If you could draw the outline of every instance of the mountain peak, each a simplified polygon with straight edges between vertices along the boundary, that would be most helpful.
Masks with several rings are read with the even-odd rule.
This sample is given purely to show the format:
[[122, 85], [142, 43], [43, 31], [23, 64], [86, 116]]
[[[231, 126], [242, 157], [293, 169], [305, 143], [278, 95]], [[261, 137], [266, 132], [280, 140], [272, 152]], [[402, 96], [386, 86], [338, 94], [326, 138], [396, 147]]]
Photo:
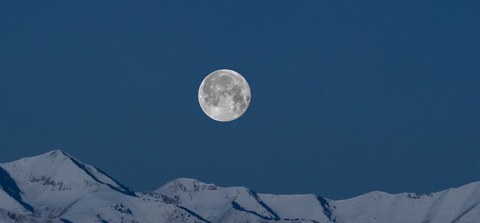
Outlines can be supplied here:
[[54, 160], [58, 158], [61, 158], [59, 159], [70, 157], [67, 153], [61, 150], [57, 149], [51, 151], [34, 156], [26, 157], [16, 160], [5, 163], [6, 164], [11, 164], [29, 162], [33, 162], [39, 160], [46, 160], [44, 159], [50, 160]]
[[62, 150], [58, 149], [54, 149], [56, 150], [53, 150], [49, 152], [45, 153], [46, 154], [49, 156], [53, 157], [60, 156], [69, 156], [70, 158], [70, 155]]
[[79, 189], [96, 188], [103, 185], [117, 191], [128, 195], [135, 196], [135, 193], [131, 191], [126, 187], [122, 185], [102, 171], [92, 166], [85, 164], [62, 150], [57, 149], [39, 155], [18, 160], [0, 165], [15, 177], [21, 179], [22, 182], [27, 182], [25, 187], [38, 187], [39, 184], [47, 190], [60, 191], [74, 191]]
[[156, 190], [154, 191], [159, 192], [164, 192], [175, 193], [178, 191], [186, 192], [190, 192], [194, 193], [207, 190], [216, 190], [217, 186], [213, 184], [211, 184], [205, 183], [195, 179], [189, 178], [178, 178], [176, 179], [171, 181], [165, 184]]

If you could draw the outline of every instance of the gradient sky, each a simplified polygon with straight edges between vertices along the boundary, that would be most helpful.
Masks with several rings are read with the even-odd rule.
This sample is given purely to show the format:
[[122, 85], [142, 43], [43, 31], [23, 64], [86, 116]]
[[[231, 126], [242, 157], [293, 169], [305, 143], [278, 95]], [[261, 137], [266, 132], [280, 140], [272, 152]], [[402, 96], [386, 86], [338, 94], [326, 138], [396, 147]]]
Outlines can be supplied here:
[[[312, 193], [338, 199], [378, 190], [394, 193], [408, 191], [421, 193], [441, 190], [480, 180], [480, 2], [476, 0], [454, 1], [297, 1], [106, 1], [0, 1], [0, 163], [57, 149], [64, 150], [82, 161], [97, 166], [136, 191], [152, 190], [177, 177], [190, 177], [224, 186], [244, 185], [259, 192], [280, 193]], [[221, 68], [235, 69], [248, 80], [252, 90], [252, 101], [246, 114], [235, 122], [221, 123], [209, 119], [202, 111], [197, 100], [198, 88], [203, 78], [212, 71]]]

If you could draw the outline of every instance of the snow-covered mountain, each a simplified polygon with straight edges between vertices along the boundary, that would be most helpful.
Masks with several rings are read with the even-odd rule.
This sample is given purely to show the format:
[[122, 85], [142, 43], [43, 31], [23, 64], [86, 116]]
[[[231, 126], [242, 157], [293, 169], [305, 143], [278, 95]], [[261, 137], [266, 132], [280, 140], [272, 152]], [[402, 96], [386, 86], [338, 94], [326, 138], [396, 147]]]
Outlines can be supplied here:
[[410, 193], [394, 194], [379, 192], [373, 192], [346, 200], [331, 200], [311, 194], [301, 195], [281, 195], [261, 194], [244, 187], [221, 187], [192, 179], [182, 178], [172, 181], [152, 192], [134, 192], [95, 167], [83, 163], [62, 151], [56, 150], [48, 153], [7, 163], [0, 164], [0, 222], [73, 222], [78, 223], [101, 222], [139, 222], [217, 223], [215, 222], [242, 223], [248, 222], [257, 223], [280, 222], [290, 223], [379, 222], [399, 223], [410, 222], [414, 223], [439, 222], [480, 222], [480, 182], [468, 184], [464, 186], [435, 193], [422, 195]]

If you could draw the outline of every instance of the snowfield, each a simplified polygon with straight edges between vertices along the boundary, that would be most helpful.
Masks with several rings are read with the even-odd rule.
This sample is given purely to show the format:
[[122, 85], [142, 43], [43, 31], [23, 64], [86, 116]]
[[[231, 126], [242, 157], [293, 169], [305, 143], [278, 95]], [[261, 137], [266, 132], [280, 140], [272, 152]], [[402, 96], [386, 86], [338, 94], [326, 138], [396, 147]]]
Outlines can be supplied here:
[[220, 222], [237, 223], [267, 223], [271, 222], [300, 223], [360, 223], [377, 222], [400, 223], [455, 223], [480, 222], [480, 182], [471, 183], [461, 187], [424, 195], [410, 193], [392, 194], [381, 192], [373, 192], [345, 200], [332, 200], [311, 194], [299, 195], [283, 195], [259, 194], [252, 190], [244, 187], [221, 187], [192, 179], [180, 178], [172, 181], [152, 192], [135, 192], [94, 167], [79, 161], [70, 155], [59, 150], [55, 150], [48, 153], [11, 162], [0, 164], [0, 222], [35, 222], [88, 223], [92, 222], [107, 223], [160, 223], [164, 222], [181, 223], [215, 223]]

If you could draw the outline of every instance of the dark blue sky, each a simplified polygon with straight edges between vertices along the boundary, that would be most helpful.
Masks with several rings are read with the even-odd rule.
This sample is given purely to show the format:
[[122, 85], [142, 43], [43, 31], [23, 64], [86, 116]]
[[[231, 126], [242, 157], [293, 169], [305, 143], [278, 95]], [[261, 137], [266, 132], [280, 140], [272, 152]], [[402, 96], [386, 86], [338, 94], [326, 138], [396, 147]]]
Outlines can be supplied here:
[[[191, 177], [225, 186], [244, 185], [260, 192], [281, 193], [314, 193], [332, 198], [344, 198], [374, 190], [393, 192], [430, 192], [480, 180], [480, 1], [380, 1], [217, 1], [172, 1], [168, 2], [152, 1], [32, 1], [28, 2], [4, 1], [0, 2], [0, 163], [61, 148], [84, 162], [95, 165], [137, 191], [151, 190], [177, 177]], [[198, 105], [197, 95], [199, 84], [208, 73], [221, 67], [236, 70], [248, 80], [252, 90], [252, 101], [244, 117], [230, 123], [220, 123], [207, 118]]]

